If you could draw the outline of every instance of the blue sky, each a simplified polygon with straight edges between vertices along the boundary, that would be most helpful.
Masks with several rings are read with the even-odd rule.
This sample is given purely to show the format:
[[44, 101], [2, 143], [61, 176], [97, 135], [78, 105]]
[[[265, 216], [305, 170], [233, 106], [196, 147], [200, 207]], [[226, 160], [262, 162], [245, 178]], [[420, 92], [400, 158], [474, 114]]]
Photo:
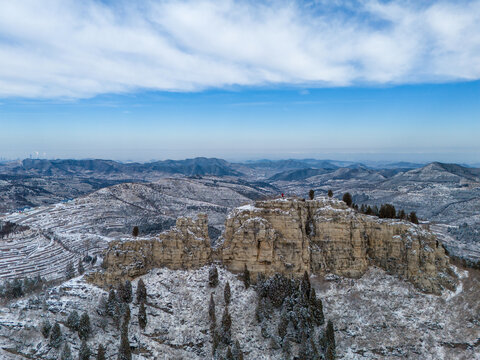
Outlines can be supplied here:
[[266, 158], [319, 158], [427, 161], [433, 160], [480, 163], [480, 1], [443, 2], [412, 2], [348, 1], [324, 2], [147, 1], [133, 6], [127, 2], [71, 1], [47, 0], [40, 5], [36, 1], [0, 2], [0, 157], [9, 159], [33, 156], [52, 158], [106, 158], [142, 161], [157, 159], [212, 156], [235, 160]]

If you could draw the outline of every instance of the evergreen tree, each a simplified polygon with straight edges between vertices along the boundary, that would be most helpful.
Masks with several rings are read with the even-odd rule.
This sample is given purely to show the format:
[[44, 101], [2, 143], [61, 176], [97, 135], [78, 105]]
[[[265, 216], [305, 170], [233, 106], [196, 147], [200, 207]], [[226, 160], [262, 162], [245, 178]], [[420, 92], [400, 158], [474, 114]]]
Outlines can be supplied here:
[[335, 348], [329, 345], [330, 346], [327, 346], [326, 356], [325, 359], [328, 360], [335, 360]]
[[73, 358], [69, 344], [66, 342], [62, 351], [60, 360], [73, 360]]
[[313, 287], [311, 290], [310, 297], [309, 301], [312, 312], [312, 316], [317, 326], [318, 325], [322, 325], [324, 322], [323, 305], [321, 299], [317, 299], [315, 290]]
[[132, 301], [132, 285], [130, 281], [131, 280], [126, 280], [125, 283], [124, 288], [124, 292], [122, 295], [122, 300], [126, 303], [131, 303]]
[[215, 303], [213, 297], [213, 293], [212, 293], [210, 298], [209, 307], [209, 317], [211, 326], [211, 330], [212, 328], [214, 331], [216, 324], [215, 305]]
[[75, 310], [72, 312], [71, 312], [67, 319], [66, 324], [70, 329], [74, 331], [78, 331], [79, 323], [79, 316], [77, 311]]
[[141, 301], [138, 313], [138, 320], [140, 328], [143, 330], [145, 329], [147, 322], [147, 318], [145, 306], [143, 301], [142, 303]]
[[403, 220], [407, 219], [406, 218], [406, 214], [404, 210], [403, 209], [399, 211], [397, 215], [397, 218]]
[[134, 226], [132, 232], [132, 236], [137, 237], [139, 234], [139, 230], [138, 226]]
[[65, 274], [66, 279], [69, 280], [75, 277], [75, 271], [72, 263], [70, 262], [69, 262], [66, 267]]
[[122, 328], [120, 344], [118, 355], [118, 360], [131, 360], [132, 358], [131, 350], [129, 341], [128, 336], [128, 327], [124, 326]]
[[333, 191], [332, 190], [328, 190], [328, 197], [331, 197], [329, 198], [333, 197]]
[[383, 204], [380, 209], [379, 213], [379, 217], [382, 218], [392, 218], [392, 219], [396, 217], [396, 210], [394, 206], [390, 204]]
[[91, 328], [89, 315], [86, 312], [81, 315], [79, 322], [78, 331], [79, 338], [82, 340], [87, 340], [91, 333]]
[[346, 205], [350, 207], [352, 204], [353, 200], [351, 194], [347, 192], [347, 193], [344, 194], [342, 199], [346, 204]]
[[123, 318], [124, 324], [129, 324], [131, 317], [131, 313], [129, 305], [125, 303], [122, 304], [122, 308]]
[[409, 216], [409, 221], [415, 224], [419, 224], [418, 218], [417, 217], [416, 212], [412, 211]]
[[59, 348], [62, 342], [62, 335], [59, 323], [57, 322], [55, 322], [55, 323], [51, 330], [50, 337], [50, 345], [55, 348]]
[[218, 284], [218, 271], [215, 265], [213, 265], [209, 270], [209, 286], [212, 287], [216, 287]]
[[137, 284], [136, 297], [137, 303], [139, 303], [146, 302], [147, 298], [147, 293], [145, 284], [142, 279], [140, 279]]
[[231, 348], [232, 347], [228, 346], [226, 356], [226, 360], [234, 360], [234, 359]]
[[47, 319], [43, 321], [41, 328], [41, 332], [45, 339], [46, 338], [48, 337], [52, 326], [51, 325], [48, 319]]
[[244, 267], [243, 279], [244, 285], [246, 289], [248, 289], [250, 285], [250, 273], [248, 269], [246, 263]]
[[108, 299], [107, 302], [107, 313], [108, 315], [113, 317], [116, 312], [117, 308], [118, 300], [115, 292], [112, 288], [109, 293]]
[[105, 349], [102, 344], [99, 344], [97, 351], [97, 356], [96, 360], [106, 360], [105, 353]]
[[233, 347], [232, 351], [233, 357], [236, 360], [242, 360], [244, 359], [243, 354], [243, 352], [241, 348], [240, 344], [238, 340], [236, 340]]
[[332, 346], [334, 350], [336, 346], [335, 341], [334, 327], [332, 322], [330, 319], [327, 324], [326, 332], [325, 334], [328, 347], [329, 346]]
[[374, 213], [373, 209], [369, 206], [368, 205], [365, 211], [365, 214], [368, 215], [374, 215]]
[[228, 306], [225, 306], [225, 309], [222, 318], [221, 326], [222, 334], [222, 339], [225, 344], [229, 344], [231, 341], [231, 324], [232, 322], [231, 317], [228, 311]]
[[231, 298], [231, 292], [229, 283], [228, 280], [224, 288], [224, 296], [225, 304], [228, 306], [230, 304]]
[[314, 199], [314, 195], [315, 193], [313, 189], [312, 188], [309, 192], [309, 196], [310, 200], [313, 200]]
[[89, 360], [91, 355], [91, 353], [90, 349], [87, 344], [85, 340], [83, 340], [79, 351], [79, 360]]
[[79, 275], [83, 275], [85, 271], [83, 264], [84, 263], [80, 260], [82, 259], [79, 259], [78, 264], [78, 271]]
[[309, 276], [307, 272], [308, 271], [305, 271], [303, 276], [301, 284], [301, 288], [302, 292], [306, 299], [309, 299], [310, 297], [311, 286]]

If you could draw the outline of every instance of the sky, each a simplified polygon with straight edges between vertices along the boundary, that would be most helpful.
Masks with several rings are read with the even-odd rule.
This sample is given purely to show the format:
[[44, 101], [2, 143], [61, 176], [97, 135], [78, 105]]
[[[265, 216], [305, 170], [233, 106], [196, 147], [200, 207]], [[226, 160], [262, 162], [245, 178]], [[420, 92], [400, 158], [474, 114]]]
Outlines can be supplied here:
[[442, 161], [480, 164], [480, 1], [341, 1], [130, 1], [70, 0], [18, 1], [0, 0], [0, 160], [31, 157], [50, 158], [102, 158], [139, 161], [207, 156], [236, 160], [268, 158], [326, 158], [343, 160]]

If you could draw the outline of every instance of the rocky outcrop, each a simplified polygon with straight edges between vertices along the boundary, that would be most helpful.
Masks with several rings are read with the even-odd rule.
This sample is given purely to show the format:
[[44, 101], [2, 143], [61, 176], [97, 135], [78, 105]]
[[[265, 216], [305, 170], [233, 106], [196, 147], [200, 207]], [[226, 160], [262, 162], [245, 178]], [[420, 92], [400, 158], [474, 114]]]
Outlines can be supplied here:
[[246, 264], [252, 275], [263, 273], [268, 275], [278, 272], [295, 276], [302, 275], [305, 271], [320, 274], [330, 273], [350, 277], [361, 277], [370, 266], [374, 265], [411, 282], [425, 292], [440, 293], [443, 288], [454, 288], [456, 279], [444, 250], [433, 234], [414, 224], [389, 219], [385, 220], [357, 213], [338, 200], [323, 198], [318, 200], [282, 199], [256, 202], [255, 206], [247, 205], [236, 209], [227, 217], [222, 244], [215, 250], [210, 248], [206, 215], [200, 215], [196, 221], [182, 218], [177, 220], [177, 226], [154, 240], [118, 242], [111, 243], [105, 257], [106, 272], [97, 278], [110, 283], [124, 277], [132, 278], [144, 273], [150, 268], [164, 266], [174, 269], [187, 269], [200, 267], [214, 260], [220, 261], [231, 272], [242, 272]]
[[211, 254], [210, 240], [208, 236], [208, 220], [206, 214], [199, 214], [196, 220], [189, 218], [178, 218], [175, 227], [170, 230], [160, 234], [158, 239], [150, 240], [115, 241], [110, 243], [104, 258], [103, 266], [107, 270], [102, 273], [91, 274], [89, 280], [100, 285], [113, 284], [125, 278], [132, 279], [148, 272], [151, 268], [164, 267], [172, 269], [189, 269], [198, 268], [211, 262]]
[[259, 201], [255, 205], [238, 208], [227, 218], [225, 236], [220, 256], [225, 266], [232, 271], [241, 271], [246, 264], [252, 273], [263, 272], [269, 274], [280, 272], [298, 276], [306, 271], [318, 274], [332, 273], [348, 277], [359, 277], [365, 273], [369, 266], [374, 265], [411, 282], [425, 292], [440, 293], [444, 287], [455, 288], [456, 277], [450, 267], [448, 258], [443, 247], [432, 234], [421, 227], [407, 222], [379, 218], [360, 214], [347, 207], [343, 202], [334, 199], [304, 200], [294, 199], [288, 200], [280, 199], [272, 201]]

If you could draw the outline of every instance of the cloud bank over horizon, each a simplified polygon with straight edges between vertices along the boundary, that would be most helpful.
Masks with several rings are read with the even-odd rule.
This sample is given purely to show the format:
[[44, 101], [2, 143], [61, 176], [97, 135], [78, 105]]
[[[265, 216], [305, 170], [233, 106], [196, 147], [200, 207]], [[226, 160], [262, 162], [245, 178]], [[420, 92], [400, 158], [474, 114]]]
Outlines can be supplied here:
[[39, 99], [70, 98], [88, 98], [103, 94], [130, 93], [140, 91], [164, 91], [195, 92], [207, 89], [263, 86], [334, 87], [454, 82], [480, 80], [480, 1], [441, 1], [437, 2], [411, 1], [385, 2], [371, 0], [359, 1], [276, 2], [202, 1], [149, 1], [138, 4], [89, 0], [79, 2], [71, 0], [13, 1], [0, 1], [0, 98], [17, 97]]

